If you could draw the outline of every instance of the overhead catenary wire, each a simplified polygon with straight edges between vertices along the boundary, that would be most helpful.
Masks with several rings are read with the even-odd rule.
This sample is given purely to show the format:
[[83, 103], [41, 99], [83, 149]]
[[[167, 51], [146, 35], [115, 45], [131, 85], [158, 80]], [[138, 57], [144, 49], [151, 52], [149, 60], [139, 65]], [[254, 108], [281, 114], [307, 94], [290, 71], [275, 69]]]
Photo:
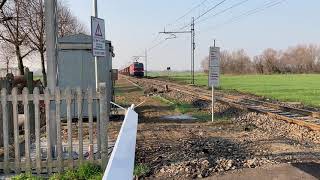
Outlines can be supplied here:
[[197, 22], [197, 24], [201, 23], [207, 20], [222, 14], [228, 11], [241, 5], [249, 1], [250, 0], [243, 0], [243, 1], [236, 3], [225, 9], [223, 9], [223, 10], [216, 13], [211, 16], [208, 17], [200, 20], [200, 21]]
[[[178, 18], [174, 21], [174, 23], [179, 21], [181, 20], [191, 13], [198, 8], [205, 4], [208, 0], [203, 0], [201, 3], [196, 6], [192, 8], [183, 15]], [[173, 24], [173, 23], [169, 23], [172, 24]]]
[[[210, 8], [203, 13], [198, 16], [194, 19], [195, 22], [200, 19], [200, 18], [204, 16], [221, 5], [228, 0], [223, 0], [221, 1], [213, 6], [213, 7]], [[178, 29], [180, 30], [185, 29], [185, 28], [190, 26], [191, 25], [189, 22], [188, 24]]]
[[[193, 7], [181, 16], [179, 17], [171, 23], [168, 25], [172, 25], [177, 22], [178, 22], [184, 18], [195, 10], [199, 8], [207, 2], [209, 1], [207, 0], [203, 0], [202, 2]], [[159, 46], [168, 40], [168, 38], [162, 39], [164, 36], [164, 34], [160, 35], [159, 33], [151, 42], [152, 43], [158, 41], [158, 39], [161, 39], [161, 41], [160, 41], [148, 48], [147, 47], [148, 51], [149, 51]]]
[[205, 32], [214, 29], [212, 28], [220, 27], [236, 22], [237, 22], [241, 19], [252, 15], [260, 12], [275, 6], [280, 4], [287, 0], [272, 0], [274, 1], [265, 2], [265, 4], [261, 6], [257, 7], [239, 15], [231, 18], [225, 22], [220, 24], [218, 24], [212, 27], [207, 29], [207, 30], [201, 32]]
[[[250, 10], [243, 13], [238, 16], [232, 18], [221, 24], [214, 26], [215, 27], [219, 26], [220, 27], [237, 21], [241, 19], [265, 10], [272, 7], [284, 2], [286, 0], [272, 0], [274, 1], [265, 2], [264, 5]], [[244, 0], [240, 2], [234, 4], [229, 7], [222, 10], [204, 19], [200, 19], [203, 17], [226, 1], [227, 0], [223, 0], [216, 4], [212, 7], [200, 15], [195, 18], [195, 20], [197, 20], [196, 24], [202, 23], [203, 22], [209, 19], [217, 16], [226, 12], [243, 4], [249, 1], [250, 0]], [[148, 48], [147, 47], [148, 51], [149, 51], [153, 50], [169, 40], [167, 38], [163, 39], [162, 40], [163, 36], [158, 35], [157, 38], [153, 42], [157, 41], [159, 39], [160, 41]], [[190, 26], [190, 24], [188, 24], [179, 29], [180, 30]], [[177, 20], [184, 16], [182, 16], [175, 20]], [[204, 2], [203, 2], [199, 4], [204, 4]], [[193, 8], [191, 9], [195, 9], [197, 8]], [[187, 16], [186, 14], [185, 17]]]
[[[208, 13], [216, 8], [222, 4], [226, 1], [228, 0], [223, 0], [221, 1], [210, 8], [203, 13], [196, 17], [195, 20], [198, 20], [199, 19]], [[208, 1], [206, 0], [203, 1], [198, 5], [191, 9], [186, 13], [182, 16], [177, 19], [176, 19], [175, 23], [176, 22], [182, 19], [192, 12], [193, 11], [198, 8], [206, 2]], [[148, 48], [148, 51], [152, 50], [157, 47], [159, 46], [168, 40], [168, 38], [167, 38], [165, 39], [164, 39], [152, 46], [153, 47]], [[179, 30], [184, 29], [184, 28], [189, 26], [192, 24], [188, 24], [181, 28], [179, 28]], [[157, 37], [159, 37], [158, 35]]]

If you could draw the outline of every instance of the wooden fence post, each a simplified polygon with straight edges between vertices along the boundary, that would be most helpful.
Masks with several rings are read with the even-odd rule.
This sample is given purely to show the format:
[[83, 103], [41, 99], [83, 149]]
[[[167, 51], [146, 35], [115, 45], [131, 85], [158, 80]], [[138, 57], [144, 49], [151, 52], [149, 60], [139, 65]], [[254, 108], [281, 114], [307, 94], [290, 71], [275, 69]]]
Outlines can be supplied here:
[[78, 132], [79, 148], [79, 160], [80, 164], [82, 163], [83, 159], [83, 120], [82, 105], [83, 101], [82, 92], [81, 88], [77, 88], [77, 103], [78, 119]]
[[18, 175], [21, 171], [20, 164], [20, 150], [19, 133], [18, 115], [18, 107], [17, 92], [17, 88], [13, 88], [11, 95], [12, 94], [13, 119], [14, 129], [13, 127], [14, 134], [14, 138], [15, 156], [15, 171]]
[[50, 134], [51, 136], [51, 131], [50, 114], [50, 92], [49, 88], [46, 88], [45, 91], [45, 104], [46, 122], [46, 128], [47, 146], [47, 168], [48, 174], [51, 174], [52, 172], [52, 146], [51, 146], [52, 144]]
[[4, 162], [5, 166], [4, 169], [4, 173], [7, 174], [9, 173], [9, 169], [8, 165], [9, 161], [9, 132], [8, 127], [9, 129], [8, 123], [8, 119], [7, 102], [7, 91], [6, 89], [2, 89], [1, 92], [1, 97], [2, 111], [3, 129], [2, 128], [3, 132], [4, 157]]
[[108, 101], [107, 103], [106, 91], [107, 93], [106, 84], [104, 83], [100, 83], [99, 90], [100, 111], [100, 130], [101, 148], [101, 154], [102, 168], [105, 169], [107, 165], [108, 157], [108, 146], [107, 127], [107, 122], [109, 118], [108, 115], [108, 110], [106, 109]]
[[[29, 109], [30, 131], [31, 135], [35, 136], [35, 118], [34, 105], [32, 101], [30, 101], [29, 104]], [[28, 68], [26, 68], [25, 71], [25, 76], [24, 74], [27, 83], [27, 87], [29, 91], [30, 94], [34, 93], [33, 92], [34, 87], [33, 86], [33, 72], [30, 72]]]
[[94, 153], [93, 136], [93, 92], [92, 88], [88, 88], [88, 108], [89, 124], [89, 158], [91, 162], [94, 160]]
[[28, 101], [29, 92], [27, 88], [24, 88], [23, 91], [23, 95], [24, 113], [24, 122], [25, 140], [25, 152], [26, 172], [31, 172], [31, 163], [30, 152], [31, 148], [30, 143], [31, 143], [30, 132], [30, 124], [29, 107], [29, 99]]
[[72, 140], [72, 125], [71, 108], [72, 98], [71, 91], [68, 87], [65, 91], [66, 98], [67, 112], [67, 120], [68, 138], [68, 155], [69, 165], [69, 169], [73, 169], [73, 157]]
[[57, 155], [58, 167], [58, 171], [61, 172], [63, 171], [63, 156], [62, 147], [61, 130], [61, 113], [60, 115], [61, 109], [60, 110], [61, 104], [61, 92], [59, 88], [57, 87], [55, 91], [55, 97], [56, 103], [55, 101], [56, 107], [56, 121], [57, 129], [56, 127], [57, 139]]
[[40, 93], [38, 88], [36, 87], [33, 92], [35, 111], [35, 133], [36, 151], [36, 168], [37, 174], [40, 174], [41, 172], [41, 152], [40, 137], [41, 125], [40, 118], [39, 101], [39, 95]]

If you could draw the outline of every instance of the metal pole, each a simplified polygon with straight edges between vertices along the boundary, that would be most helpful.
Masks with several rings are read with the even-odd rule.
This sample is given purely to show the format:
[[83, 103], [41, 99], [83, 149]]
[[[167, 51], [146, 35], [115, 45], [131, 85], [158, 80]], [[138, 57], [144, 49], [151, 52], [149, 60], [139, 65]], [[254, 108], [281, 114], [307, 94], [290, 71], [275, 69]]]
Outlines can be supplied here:
[[145, 76], [148, 77], [148, 63], [147, 60], [148, 62], [147, 53], [147, 48], [145, 51]]
[[212, 112], [212, 123], [214, 120], [214, 86], [212, 86], [212, 110], [211, 108]]
[[192, 18], [191, 29], [191, 84], [194, 84], [194, 59], [195, 43], [195, 30], [194, 32], [195, 28], [194, 17]]
[[[96, 91], [99, 91], [99, 83], [98, 68], [98, 57], [95, 56], [95, 79]], [[97, 0], [93, 0], [93, 15], [94, 17], [98, 17], [98, 13]]]
[[[214, 122], [214, 87], [212, 84], [212, 122]], [[216, 47], [216, 40], [214, 40], [214, 47]]]

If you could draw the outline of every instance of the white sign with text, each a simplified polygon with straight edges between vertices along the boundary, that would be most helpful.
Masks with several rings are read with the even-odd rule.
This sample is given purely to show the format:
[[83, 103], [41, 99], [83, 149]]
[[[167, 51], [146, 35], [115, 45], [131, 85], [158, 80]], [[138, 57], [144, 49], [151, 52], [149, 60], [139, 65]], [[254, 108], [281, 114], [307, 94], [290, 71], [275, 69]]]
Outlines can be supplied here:
[[99, 18], [93, 17], [91, 17], [91, 26], [92, 44], [92, 48], [93, 56], [100, 57], [105, 57], [106, 55], [105, 30], [105, 24], [104, 20]]
[[208, 77], [209, 82], [209, 86], [216, 87], [220, 86], [219, 85], [220, 73], [220, 57], [221, 59], [220, 52], [220, 48], [218, 47], [210, 47], [209, 62], [209, 79]]

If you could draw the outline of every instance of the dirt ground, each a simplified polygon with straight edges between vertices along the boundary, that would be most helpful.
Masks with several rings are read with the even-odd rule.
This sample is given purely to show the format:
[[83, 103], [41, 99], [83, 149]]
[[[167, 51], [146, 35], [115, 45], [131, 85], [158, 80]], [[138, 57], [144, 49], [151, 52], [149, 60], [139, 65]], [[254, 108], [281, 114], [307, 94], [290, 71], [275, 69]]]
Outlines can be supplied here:
[[[165, 116], [172, 115], [180, 115], [181, 113], [175, 110], [168, 104], [152, 96], [145, 96], [142, 90], [124, 79], [120, 79], [117, 83], [116, 96], [116, 102], [126, 107], [132, 104], [138, 104], [143, 103], [135, 109], [139, 114], [139, 122], [137, 138], [136, 160], [136, 164], [148, 167], [148, 171], [139, 177], [141, 179], [191, 179], [198, 178], [221, 179], [298, 179], [319, 179], [320, 159], [320, 133], [292, 125], [258, 114], [233, 110], [222, 105], [218, 110], [228, 112], [228, 119], [218, 120], [210, 123], [210, 119], [204, 120], [174, 120], [166, 119]], [[118, 129], [121, 124], [120, 122], [111, 122], [111, 133], [115, 134], [112, 129]]]

